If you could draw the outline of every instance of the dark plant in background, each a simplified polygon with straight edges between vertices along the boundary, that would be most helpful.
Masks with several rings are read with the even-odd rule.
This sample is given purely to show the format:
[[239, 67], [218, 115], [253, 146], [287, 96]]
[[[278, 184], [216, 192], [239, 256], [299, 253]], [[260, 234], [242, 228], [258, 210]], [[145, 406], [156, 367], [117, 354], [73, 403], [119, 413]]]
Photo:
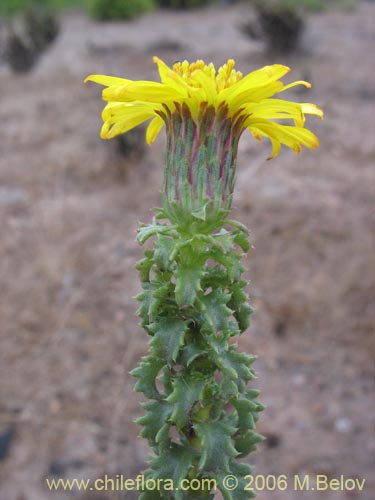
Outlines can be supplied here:
[[295, 2], [291, 3], [287, 1], [273, 0], [259, 0], [254, 3], [254, 7], [256, 12], [256, 20], [252, 20], [242, 25], [242, 31], [254, 39], [260, 39], [264, 40], [268, 51], [274, 54], [288, 54], [298, 49], [305, 24], [300, 6]]
[[25, 72], [30, 70], [36, 62], [43, 51], [54, 41], [58, 34], [59, 30], [59, 24], [56, 16], [51, 10], [36, 4], [28, 7], [21, 13], [10, 19], [7, 24], [7, 34], [5, 38], [5, 42], [4, 57], [12, 69], [16, 72]]
[[259, 39], [265, 42], [267, 51], [273, 54], [288, 54], [298, 50], [306, 24], [307, 14], [311, 12], [318, 12], [329, 9], [350, 10], [355, 7], [355, 0], [250, 0], [250, 3], [255, 11], [255, 19], [252, 19], [242, 24], [241, 30], [253, 39]]
[[214, 0], [157, 0], [158, 5], [161, 7], [176, 9], [189, 9], [204, 6], [210, 3], [214, 3], [216, 1]]
[[118, 154], [124, 158], [141, 158], [145, 153], [145, 148], [144, 135], [145, 131], [142, 126], [131, 130], [125, 135], [120, 135], [116, 137], [116, 145]]

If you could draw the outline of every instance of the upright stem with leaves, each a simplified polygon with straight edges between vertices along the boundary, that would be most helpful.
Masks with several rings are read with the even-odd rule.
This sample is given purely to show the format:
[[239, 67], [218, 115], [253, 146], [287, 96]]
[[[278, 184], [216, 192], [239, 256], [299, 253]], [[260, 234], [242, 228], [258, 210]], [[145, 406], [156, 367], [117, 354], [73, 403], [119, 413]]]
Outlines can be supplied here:
[[[146, 140], [151, 144], [164, 124], [167, 132], [167, 144], [162, 205], [151, 224], [140, 226], [137, 241], [142, 245], [151, 238], [154, 242], [138, 265], [143, 290], [139, 295], [141, 324], [150, 337], [149, 353], [132, 373], [137, 379], [135, 390], [143, 393], [147, 400], [143, 405], [145, 412], [137, 421], [142, 428], [140, 435], [147, 439], [153, 451], [140, 492], [140, 500], [213, 500], [218, 489], [225, 500], [245, 500], [255, 495], [247, 487], [251, 468], [238, 460], [253, 452], [262, 437], [253, 430], [262, 406], [257, 399], [259, 393], [248, 385], [255, 375], [252, 368], [255, 357], [238, 351], [234, 338], [248, 328], [251, 310], [245, 290], [248, 283], [241, 277], [244, 269], [240, 259], [250, 248], [247, 228], [242, 224], [228, 219], [234, 187], [238, 141], [246, 128], [259, 140], [264, 135], [272, 141], [272, 157], [277, 156], [282, 143], [299, 153], [302, 145], [313, 148], [319, 144], [316, 136], [304, 127], [305, 113], [322, 116], [322, 111], [311, 103], [299, 104], [268, 97], [299, 84], [310, 86], [305, 82], [295, 82], [286, 86], [278, 80], [290, 69], [280, 65], [267, 66], [244, 76], [234, 69], [234, 61], [230, 60], [216, 72], [212, 64], [206, 66], [203, 61], [178, 63], [171, 69], [156, 57], [162, 83], [142, 81], [138, 82], [101, 75], [92, 75], [87, 79], [107, 86], [102, 95], [108, 103], [103, 112], [102, 138], [112, 138], [153, 117], [146, 132]], [[293, 119], [294, 126], [282, 125], [270, 119]]]

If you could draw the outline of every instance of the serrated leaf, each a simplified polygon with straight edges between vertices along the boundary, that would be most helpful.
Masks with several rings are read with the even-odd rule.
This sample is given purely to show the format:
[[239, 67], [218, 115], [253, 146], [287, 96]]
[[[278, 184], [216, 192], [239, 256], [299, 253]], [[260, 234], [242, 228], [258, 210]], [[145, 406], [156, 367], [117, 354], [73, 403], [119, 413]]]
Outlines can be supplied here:
[[204, 221], [206, 220], [206, 213], [208, 202], [206, 202], [201, 208], [193, 210], [191, 213], [194, 218]]
[[236, 431], [236, 428], [224, 422], [201, 422], [194, 424], [194, 429], [201, 443], [202, 452], [198, 467], [199, 471], [215, 470], [219, 469], [224, 470], [228, 470], [229, 459], [239, 455], [232, 443], [232, 437]]
[[202, 348], [198, 343], [194, 342], [195, 343], [191, 342], [188, 345], [184, 346], [184, 347], [181, 354], [181, 361], [184, 365], [189, 366], [193, 361], [199, 357], [204, 355], [208, 352]]
[[229, 289], [231, 293], [231, 304], [232, 302], [235, 309], [236, 309], [241, 305], [248, 302], [248, 297], [245, 291], [243, 290], [247, 287], [247, 282], [244, 280], [240, 280], [230, 285]]
[[220, 232], [213, 236], [216, 245], [219, 245], [222, 250], [226, 253], [232, 250], [233, 250], [233, 244], [235, 236], [232, 232], [228, 232], [227, 230], [223, 229]]
[[143, 284], [144, 291], [137, 295], [136, 299], [141, 303], [137, 311], [137, 315], [142, 318], [142, 326], [144, 327], [148, 326], [151, 321], [150, 315], [150, 311], [154, 311], [157, 310], [157, 306], [159, 299], [154, 297], [154, 292], [157, 288], [156, 284], [147, 283]]
[[[177, 488], [180, 483], [186, 478], [193, 464], [194, 455], [190, 448], [173, 443], [172, 446], [161, 455], [152, 457], [149, 463], [150, 467], [148, 477], [152, 477], [156, 481], [159, 479], [164, 480], [160, 482], [163, 486], [168, 486], [168, 491], [170, 491], [169, 484], [173, 484], [174, 488]], [[175, 500], [184, 500], [184, 493], [182, 489], [178, 490], [176, 489], [174, 493], [175, 497]], [[171, 483], [167, 483], [168, 479]]]
[[219, 337], [208, 337], [207, 340], [213, 349], [210, 355], [211, 360], [223, 371], [223, 373], [233, 380], [240, 380], [246, 382], [254, 378], [254, 373], [250, 368], [251, 365], [256, 358], [254, 356], [250, 356], [244, 353], [240, 353], [236, 351], [236, 345], [230, 345], [229, 347], [227, 341], [224, 336]]
[[166, 447], [169, 441], [168, 436], [168, 431], [170, 426], [167, 421], [172, 411], [172, 406], [165, 401], [154, 401], [152, 402], [147, 402], [142, 405], [147, 412], [146, 415], [139, 417], [136, 421], [137, 424], [143, 426], [139, 436], [147, 438], [151, 446], [155, 446], [155, 442], [159, 444], [163, 447]]
[[204, 271], [201, 266], [194, 268], [188, 262], [180, 263], [175, 273], [176, 279], [175, 296], [178, 306], [191, 306], [194, 304], [197, 294], [201, 289], [201, 281]]
[[236, 450], [240, 453], [240, 457], [246, 456], [257, 449], [257, 444], [264, 441], [264, 437], [249, 429], [245, 432], [239, 434], [235, 436], [234, 443]]
[[202, 398], [203, 390], [206, 382], [204, 378], [198, 376], [198, 374], [181, 374], [173, 383], [173, 392], [167, 397], [167, 402], [173, 404], [173, 412], [171, 416], [171, 421], [174, 422], [177, 428], [181, 429], [185, 426], [189, 419], [189, 414], [194, 404]]
[[165, 365], [165, 361], [155, 356], [150, 355], [150, 356], [143, 357], [139, 366], [130, 372], [130, 374], [138, 379], [135, 385], [134, 390], [137, 392], [143, 392], [147, 398], [152, 399], [160, 399], [161, 396], [156, 387], [156, 379], [161, 369]]
[[225, 295], [221, 290], [216, 289], [207, 295], [199, 298], [199, 303], [204, 315], [205, 324], [213, 334], [228, 329], [228, 318], [231, 316], [232, 312], [226, 305], [230, 299], [230, 295]]
[[164, 392], [166, 396], [170, 394], [173, 390], [173, 388], [172, 384], [174, 380], [174, 373], [172, 373], [171, 368], [167, 365], [165, 365], [159, 377], [159, 379], [164, 388]]
[[142, 225], [138, 230], [137, 238], [136, 239], [139, 244], [142, 245], [152, 236], [156, 234], [162, 234], [169, 233], [173, 232], [173, 228], [170, 226], [158, 224], [153, 221], [153, 223], [148, 225]]
[[238, 396], [239, 392], [238, 387], [230, 377], [226, 376], [225, 375], [221, 384], [221, 393], [224, 400], [228, 400]]
[[248, 298], [247, 294], [243, 290], [246, 286], [246, 281], [242, 280], [234, 283], [228, 288], [231, 293], [231, 300], [227, 305], [233, 309], [233, 314], [238, 324], [240, 331], [243, 332], [249, 327], [250, 321], [250, 316], [253, 311], [251, 307], [248, 303]]
[[216, 476], [218, 488], [222, 494], [224, 500], [247, 500], [255, 497], [256, 496], [254, 492], [247, 489], [249, 482], [248, 477], [251, 473], [251, 468], [246, 464], [241, 464], [237, 463], [232, 459], [229, 464], [229, 474], [233, 476], [237, 479], [238, 483], [235, 489], [231, 490], [226, 487], [226, 479], [228, 475], [228, 471], [219, 471]]
[[250, 325], [250, 317], [253, 312], [253, 310], [251, 306], [247, 304], [243, 304], [235, 311], [234, 316], [237, 320], [240, 331], [243, 332], [247, 330], [247, 329]]
[[172, 361], [176, 361], [179, 350], [183, 343], [185, 334], [188, 328], [187, 322], [177, 318], [161, 318], [150, 326], [150, 330], [155, 334], [150, 343], [150, 344], [156, 355], [166, 360], [169, 365]]
[[237, 426], [241, 432], [250, 429], [254, 429], [255, 425], [253, 414], [258, 411], [258, 404], [248, 398], [247, 398], [245, 394], [241, 394], [239, 397], [230, 401], [236, 410], [237, 414]]
[[162, 284], [157, 282], [143, 284], [144, 292], [142, 292], [135, 298], [142, 303], [136, 313], [143, 319], [142, 325], [143, 327], [147, 326], [148, 327], [165, 309], [170, 310], [170, 302], [168, 301], [172, 287], [170, 283], [166, 283]]
[[159, 491], [155, 490], [145, 490], [147, 491], [143, 491], [139, 497], [139, 500], [163, 500], [163, 498], [160, 493]]
[[245, 252], [249, 252], [248, 251], [250, 248], [250, 243], [248, 238], [248, 234], [243, 231], [238, 231], [234, 238], [234, 242]]
[[202, 289], [206, 289], [210, 287], [214, 288], [215, 287], [225, 289], [228, 285], [228, 275], [226, 270], [218, 265], [213, 266], [206, 269], [204, 277], [202, 280]]
[[243, 232], [247, 235], [249, 234], [249, 231], [247, 227], [242, 223], [238, 221], [232, 220], [226, 220], [225, 223], [230, 225], [235, 228]]
[[138, 262], [135, 267], [139, 271], [140, 275], [140, 278], [141, 282], [149, 282], [150, 280], [150, 271], [152, 267], [153, 263], [153, 253], [152, 251], [152, 256], [147, 256]]
[[224, 266], [227, 270], [228, 278], [231, 281], [239, 281], [239, 280], [244, 269], [240, 262], [241, 256], [236, 253], [231, 253], [225, 254], [214, 249], [210, 253], [213, 259]]
[[175, 245], [175, 240], [169, 237], [161, 235], [158, 235], [158, 239], [154, 254], [154, 258], [155, 262], [160, 269], [165, 270], [169, 268], [170, 264], [170, 257], [172, 252]]

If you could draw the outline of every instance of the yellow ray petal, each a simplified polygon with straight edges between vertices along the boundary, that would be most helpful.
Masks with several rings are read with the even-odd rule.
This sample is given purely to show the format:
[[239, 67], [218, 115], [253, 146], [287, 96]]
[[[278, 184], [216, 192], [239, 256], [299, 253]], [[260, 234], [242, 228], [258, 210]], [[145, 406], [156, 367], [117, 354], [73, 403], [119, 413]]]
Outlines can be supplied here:
[[129, 80], [121, 78], [110, 76], [103, 75], [99, 75], [93, 74], [95, 75], [89, 75], [89, 76], [85, 78], [84, 83], [90, 81], [103, 85], [107, 86], [120, 85], [125, 85], [132, 82], [132, 80]]
[[275, 64], [276, 65], [266, 66], [250, 73], [239, 80], [233, 85], [222, 91], [220, 95], [224, 99], [229, 95], [233, 98], [242, 92], [253, 88], [265, 86], [279, 79], [290, 71], [289, 67], [283, 65]]
[[163, 61], [159, 57], [153, 56], [153, 62], [157, 64], [161, 82], [167, 84], [180, 91], [185, 88], [185, 89], [189, 89], [189, 85], [175, 72]]
[[103, 99], [109, 101], [120, 101], [124, 102], [141, 101], [159, 103], [177, 100], [180, 100], [185, 95], [169, 85], [163, 84], [158, 82], [138, 81], [136, 82], [132, 82], [123, 86], [112, 86], [104, 90], [103, 91]]
[[110, 121], [111, 123], [116, 120], [122, 119], [128, 117], [134, 116], [143, 112], [148, 113], [151, 117], [155, 112], [153, 106], [148, 103], [133, 103], [113, 102], [109, 102], [104, 108], [102, 113], [102, 117], [103, 121]]
[[305, 121], [305, 120], [301, 104], [279, 99], [264, 99], [257, 103], [251, 104], [244, 108], [245, 112], [249, 114], [253, 120], [257, 117], [265, 119], [293, 119], [296, 125], [302, 127]]
[[201, 87], [204, 92], [203, 96], [203, 100], [207, 100], [210, 104], [213, 103], [216, 95], [217, 94], [216, 81], [209, 77], [205, 72], [201, 70], [197, 70], [193, 75], [191, 79], [195, 82]]
[[152, 144], [158, 135], [161, 129], [164, 124], [164, 122], [161, 117], [157, 116], [150, 122], [150, 123], [147, 128], [146, 133], [146, 140], [147, 144]]
[[317, 116], [322, 119], [324, 119], [324, 114], [323, 110], [314, 104], [310, 103], [303, 103], [301, 104], [303, 113], [307, 114], [311, 114]]
[[298, 153], [301, 151], [301, 145], [305, 146], [312, 149], [316, 148], [319, 144], [318, 138], [310, 130], [300, 127], [287, 126], [265, 120], [258, 119], [254, 118], [254, 120], [248, 127], [250, 131], [253, 135], [262, 135], [280, 143], [284, 144]]
[[139, 125], [153, 116], [153, 112], [143, 107], [129, 107], [109, 116], [105, 121], [101, 131], [101, 138], [109, 139], [126, 132]]
[[[234, 94], [227, 97], [226, 101], [231, 109], [236, 110], [242, 107], [246, 104], [259, 102], [272, 96], [279, 92], [283, 87], [282, 82], [276, 81], [271, 83], [264, 86], [256, 87], [245, 90], [243, 92]], [[221, 94], [219, 97], [221, 101]]]
[[284, 86], [283, 87], [281, 91], [282, 92], [296, 86], [301, 85], [305, 86], [307, 88], [311, 88], [311, 84], [308, 82], [304, 81], [300, 80], [302, 81], [296, 81]]

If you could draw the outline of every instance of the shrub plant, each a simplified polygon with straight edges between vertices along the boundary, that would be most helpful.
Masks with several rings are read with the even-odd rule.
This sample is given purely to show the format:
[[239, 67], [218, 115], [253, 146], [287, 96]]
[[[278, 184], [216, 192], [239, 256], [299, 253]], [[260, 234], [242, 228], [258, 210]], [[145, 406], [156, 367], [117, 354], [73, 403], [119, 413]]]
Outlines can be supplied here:
[[90, 14], [95, 18], [99, 20], [111, 20], [130, 19], [150, 11], [154, 8], [154, 0], [89, 0], [88, 6]]

